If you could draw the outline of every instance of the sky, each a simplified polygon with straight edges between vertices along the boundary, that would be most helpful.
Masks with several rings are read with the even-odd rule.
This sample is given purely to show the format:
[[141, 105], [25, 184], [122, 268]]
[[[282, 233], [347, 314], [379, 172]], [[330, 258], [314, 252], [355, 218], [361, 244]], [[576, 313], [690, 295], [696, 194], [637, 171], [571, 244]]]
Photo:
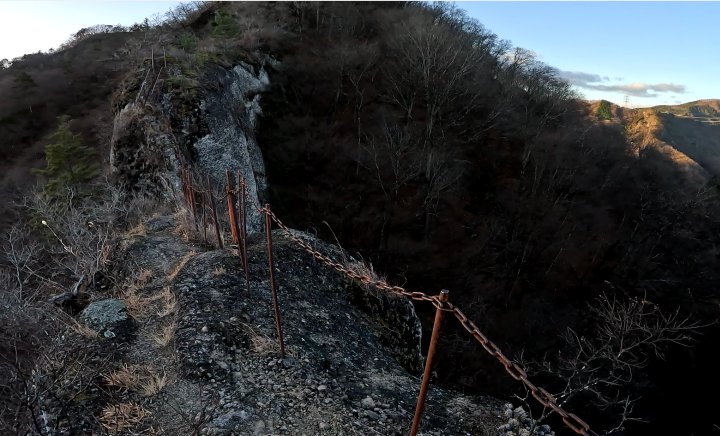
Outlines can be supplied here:
[[537, 54], [540, 60], [560, 70], [562, 74], [586, 99], [605, 99], [624, 106], [626, 95], [630, 107], [645, 107], [662, 104], [674, 104], [709, 98], [720, 98], [720, 3], [700, 2], [465, 2], [457, 4], [499, 37], [509, 40], [516, 46], [531, 50]]
[[0, 15], [3, 19], [0, 28], [0, 59], [12, 59], [29, 53], [44, 52], [57, 47], [68, 40], [70, 36], [82, 28], [98, 24], [122, 25], [126, 26], [140, 22], [156, 13], [163, 14], [180, 2], [174, 1], [100, 1], [96, 0], [74, 1], [59, 0], [45, 1], [17, 0], [0, 0]]
[[[540, 60], [556, 68], [588, 100], [604, 99], [624, 105], [626, 96], [631, 107], [644, 107], [662, 104], [674, 104], [706, 98], [720, 98], [720, 58], [717, 47], [720, 42], [720, 3], [708, 2], [510, 2], [459, 2], [458, 6], [499, 36], [510, 41], [515, 45], [535, 52]], [[57, 48], [79, 29], [97, 24], [114, 24], [131, 25], [157, 13], [164, 13], [179, 2], [173, 1], [56, 1], [0, 0], [0, 17], [4, 18], [0, 31], [0, 59]]]

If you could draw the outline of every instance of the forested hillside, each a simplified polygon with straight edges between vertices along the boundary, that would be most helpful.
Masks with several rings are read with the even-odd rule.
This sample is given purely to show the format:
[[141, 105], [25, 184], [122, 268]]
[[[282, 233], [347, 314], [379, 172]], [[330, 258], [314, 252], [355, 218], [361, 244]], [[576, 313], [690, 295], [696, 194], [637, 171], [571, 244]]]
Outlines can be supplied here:
[[[427, 8], [364, 4], [325, 5], [294, 8], [293, 37], [285, 40], [276, 54], [282, 65], [271, 77], [272, 91], [265, 97], [260, 140], [268, 165], [272, 202], [296, 227], [309, 228], [361, 252], [396, 281], [429, 290], [449, 289], [458, 301], [473, 308], [473, 316], [491, 336], [528, 359], [552, 362], [544, 380], [558, 392], [577, 393], [571, 404], [592, 415], [600, 407], [608, 424], [623, 414], [626, 405], [610, 398], [642, 397], [634, 411], [652, 424], [630, 424], [634, 435], [672, 426], [677, 434], [690, 434], [688, 422], [665, 421], [666, 411], [683, 408], [679, 415], [701, 417], [707, 405], [693, 398], [699, 386], [709, 387], [700, 375], [712, 367], [717, 327], [698, 328], [697, 342], [685, 341], [691, 330], [671, 330], [669, 338], [693, 347], [660, 342], [637, 344], [637, 353], [625, 361], [619, 335], [642, 336], [642, 330], [677, 313], [676, 327], [714, 323], [716, 312], [718, 205], [716, 185], [695, 177], [666, 152], [650, 143], [640, 144], [623, 124], [604, 123], [594, 107], [578, 101], [554, 69], [535, 60], [529, 52], [513, 48], [490, 31], [449, 5]], [[458, 337], [441, 345], [447, 358], [438, 364], [442, 382], [481, 392], [510, 393], [510, 381], [483, 352]], [[613, 323], [618, 311], [637, 316], [635, 330], [625, 332]], [[580, 393], [582, 384], [604, 379], [622, 384], [622, 388], [606, 385], [593, 392]], [[601, 349], [617, 355], [601, 357]], [[669, 398], [684, 398], [680, 405]]]
[[[720, 204], [716, 170], [720, 172], [715, 125], [696, 123], [681, 116], [716, 117], [716, 104], [635, 111], [581, 100], [553, 67], [541, 63], [529, 50], [515, 47], [450, 3], [326, 2], [248, 3], [204, 3], [170, 18], [166, 23], [91, 35], [55, 53], [32, 55], [0, 71], [0, 184], [0, 194], [17, 191], [35, 177], [29, 169], [43, 167], [42, 152], [61, 115], [70, 115], [72, 128], [106, 160], [114, 116], [138, 94], [143, 71], [160, 51], [168, 61], [165, 100], [142, 109], [151, 114], [174, 103], [178, 109], [168, 126], [190, 160], [194, 155], [192, 142], [208, 132], [194, 111], [203, 92], [208, 96], [220, 86], [213, 73], [241, 62], [268, 73], [269, 88], [260, 94], [257, 140], [265, 162], [270, 203], [287, 224], [337, 243], [368, 261], [391, 282], [433, 294], [445, 287], [481, 328], [569, 409], [588, 420], [596, 431], [611, 434], [711, 434], [718, 426], [712, 403], [703, 400], [720, 388], [720, 378], [715, 374], [720, 308], [718, 257]], [[493, 358], [462, 334], [458, 326], [447, 322], [434, 382], [468, 392], [525, 400], [538, 417], [543, 412]], [[432, 324], [432, 312], [421, 312], [426, 334]], [[548, 420], [559, 434], [565, 431], [556, 416]], [[148, 141], [147, 137], [132, 131], [128, 141]]]

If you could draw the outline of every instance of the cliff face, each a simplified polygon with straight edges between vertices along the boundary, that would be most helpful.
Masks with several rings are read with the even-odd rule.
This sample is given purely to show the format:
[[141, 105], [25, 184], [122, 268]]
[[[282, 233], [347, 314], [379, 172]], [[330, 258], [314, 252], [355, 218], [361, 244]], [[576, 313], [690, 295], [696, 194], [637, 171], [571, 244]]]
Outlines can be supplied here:
[[[267, 187], [263, 159], [255, 138], [256, 117], [261, 114], [260, 93], [269, 83], [267, 74], [262, 66], [254, 66], [243, 62], [229, 70], [216, 65], [205, 69], [196, 83], [186, 85], [186, 92], [180, 94], [167, 90], [168, 84], [189, 80], [178, 66], [138, 72], [145, 77], [140, 84], [137, 96], [126, 103], [115, 117], [110, 154], [111, 169], [116, 178], [130, 190], [170, 200], [180, 189], [179, 171], [181, 166], [191, 167], [210, 179], [210, 183], [216, 187], [225, 185], [227, 170], [240, 172], [247, 182], [247, 188], [251, 201], [258, 205], [266, 198]], [[261, 225], [260, 216], [253, 208], [249, 208], [248, 229], [251, 233], [259, 230]]]
[[[200, 171], [219, 181], [225, 180], [225, 171], [231, 169], [240, 170], [247, 183], [247, 187], [253, 200], [261, 204], [267, 197], [266, 193], [267, 187], [263, 159], [255, 137], [256, 117], [262, 114], [260, 103], [261, 93], [269, 84], [268, 76], [263, 67], [256, 67], [243, 62], [229, 70], [218, 67], [212, 68], [207, 74], [205, 87], [207, 91], [203, 96], [200, 103], [200, 112], [209, 132], [198, 140], [192, 147], [196, 154], [196, 165]], [[248, 227], [252, 232], [261, 229], [261, 217], [254, 208], [250, 208], [248, 218]]]

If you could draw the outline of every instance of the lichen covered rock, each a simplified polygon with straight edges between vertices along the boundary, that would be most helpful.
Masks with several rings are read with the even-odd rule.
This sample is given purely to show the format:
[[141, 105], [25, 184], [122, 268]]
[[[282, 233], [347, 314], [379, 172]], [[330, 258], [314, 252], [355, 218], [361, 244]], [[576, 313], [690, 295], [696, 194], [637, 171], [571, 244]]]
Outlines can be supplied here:
[[125, 304], [123, 301], [115, 299], [103, 299], [89, 304], [80, 314], [80, 318], [83, 323], [101, 336], [107, 338], [113, 338], [117, 337], [126, 338], [133, 332], [134, 328], [133, 320], [129, 315]]

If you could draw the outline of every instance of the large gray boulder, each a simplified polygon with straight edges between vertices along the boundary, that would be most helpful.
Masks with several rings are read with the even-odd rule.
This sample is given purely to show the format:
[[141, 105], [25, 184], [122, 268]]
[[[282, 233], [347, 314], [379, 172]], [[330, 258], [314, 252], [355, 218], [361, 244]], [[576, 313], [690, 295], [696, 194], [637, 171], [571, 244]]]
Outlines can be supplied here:
[[83, 323], [101, 336], [107, 338], [111, 338], [120, 337], [125, 338], [131, 335], [134, 329], [134, 324], [133, 320], [127, 312], [126, 304], [123, 301], [115, 299], [106, 299], [91, 303], [81, 312], [80, 318]]

